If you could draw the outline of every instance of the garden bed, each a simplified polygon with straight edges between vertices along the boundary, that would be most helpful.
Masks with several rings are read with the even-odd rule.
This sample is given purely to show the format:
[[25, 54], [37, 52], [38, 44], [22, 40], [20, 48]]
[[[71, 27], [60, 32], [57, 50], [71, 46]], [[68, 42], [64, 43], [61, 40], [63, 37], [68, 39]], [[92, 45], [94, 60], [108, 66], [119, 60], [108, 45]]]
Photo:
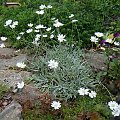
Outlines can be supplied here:
[[[13, 8], [2, 6], [0, 6], [2, 9], [0, 21], [2, 23], [0, 26], [0, 99], [0, 111], [1, 109], [0, 118], [2, 120], [6, 120], [8, 115], [10, 115], [10, 120], [18, 119], [21, 120], [64, 120], [120, 120], [120, 35], [119, 31], [120, 31], [119, 9], [120, 7], [119, 0], [107, 0], [106, 2], [97, 0], [82, 1], [63, 0], [59, 1], [51, 0], [38, 0], [34, 1], [28, 0], [25, 1], [19, 0], [21, 6]], [[14, 110], [14, 113], [9, 112]]]

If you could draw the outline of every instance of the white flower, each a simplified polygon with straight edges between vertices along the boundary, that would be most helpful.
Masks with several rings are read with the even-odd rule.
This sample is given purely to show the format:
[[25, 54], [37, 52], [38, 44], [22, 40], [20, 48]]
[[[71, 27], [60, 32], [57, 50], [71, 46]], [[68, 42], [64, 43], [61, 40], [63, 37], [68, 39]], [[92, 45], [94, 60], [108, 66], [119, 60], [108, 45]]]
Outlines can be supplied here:
[[35, 33], [36, 31], [36, 33], [40, 31], [38, 30], [34, 30]]
[[95, 91], [91, 91], [89, 94], [90, 99], [91, 98], [95, 98], [97, 94]]
[[55, 20], [55, 18], [51, 18], [51, 20]]
[[74, 17], [74, 14], [72, 14], [68, 17], [70, 18]]
[[7, 39], [7, 37], [1, 37], [2, 42], [3, 41], [6, 41]]
[[19, 50], [21, 49], [19, 49], [15, 51], [16, 53], [21, 51]]
[[51, 26], [50, 28], [47, 28], [46, 31], [50, 31], [51, 30]]
[[112, 39], [109, 39], [109, 37], [106, 41], [106, 42], [111, 43], [112, 43]]
[[56, 37], [58, 37], [58, 41], [61, 42], [65, 41], [67, 40], [63, 38], [65, 38], [65, 35], [61, 34], [60, 34]]
[[36, 29], [47, 28], [43, 26], [45, 25], [40, 25], [42, 24], [38, 25], [35, 27]]
[[105, 50], [105, 48], [104, 47], [100, 47], [101, 50]]
[[112, 113], [113, 117], [114, 115], [115, 117], [120, 115], [120, 112], [117, 110], [113, 110]]
[[74, 47], [76, 45], [72, 44], [71, 47]]
[[21, 36], [19, 36], [15, 39], [20, 40], [21, 38]]
[[79, 21], [77, 20], [72, 20], [72, 23]]
[[47, 35], [43, 35], [43, 37], [47, 37]]
[[42, 5], [39, 6], [40, 9], [42, 9], [46, 8], [46, 6], [42, 4]]
[[90, 38], [91, 42], [96, 42], [94, 43], [98, 42], [98, 38], [95, 37], [97, 36], [91, 36], [91, 40]]
[[54, 35], [52, 33], [50, 36], [50, 39], [53, 39], [54, 37]]
[[17, 88], [20, 89], [22, 89], [24, 86], [24, 82], [22, 81], [23, 82], [18, 82], [17, 84]]
[[50, 69], [54, 69], [58, 67], [58, 62], [54, 60], [50, 60], [49, 62], [48, 60], [48, 67], [50, 67]]
[[115, 101], [110, 101], [108, 104], [108, 105], [112, 111], [112, 115], [115, 116], [119, 116], [120, 114], [120, 105], [117, 105], [119, 104]]
[[100, 32], [95, 32], [95, 34], [97, 37], [101, 37], [105, 35], [104, 34]]
[[41, 12], [37, 11], [34, 13], [41, 14], [39, 13]]
[[39, 10], [41, 11], [37, 11], [35, 12], [39, 15], [43, 15], [44, 14], [44, 10]]
[[36, 38], [40, 38], [41, 35], [40, 34], [36, 34]]
[[12, 20], [9, 20], [5, 22], [7, 23], [3, 26], [8, 26], [9, 25], [11, 29], [12, 27], [12, 29], [16, 27], [17, 24], [18, 26], [18, 21], [14, 21], [12, 24]]
[[19, 62], [15, 65], [20, 68], [25, 68], [26, 66], [27, 65], [23, 63], [25, 62]]
[[14, 26], [18, 25], [18, 21], [14, 21], [13, 24]]
[[16, 27], [13, 23], [11, 26], [10, 24], [10, 28], [14, 29]]
[[82, 96], [87, 95], [89, 94], [89, 89], [81, 88], [78, 90], [79, 95], [84, 95]]
[[25, 32], [30, 33], [34, 30], [33, 29], [29, 29]]
[[52, 8], [52, 6], [50, 5], [48, 5], [47, 8]]
[[29, 23], [28, 26], [31, 27], [34, 25], [31, 23]]
[[115, 40], [114, 45], [119, 46], [120, 44], [120, 43], [116, 41]]
[[40, 38], [36, 37], [35, 39], [36, 43]]
[[4, 43], [1, 43], [0, 46], [0, 48], [4, 48], [5, 47]]
[[9, 25], [12, 23], [12, 20], [8, 20], [6, 21], [4, 26], [8, 26]]
[[58, 27], [65, 25], [63, 24], [62, 23], [58, 21], [58, 19], [54, 21], [55, 23], [54, 22], [53, 26]]
[[42, 16], [44, 14], [44, 10], [40, 10], [42, 11], [39, 11]]
[[55, 110], [60, 108], [61, 107], [61, 103], [59, 101], [57, 102], [58, 101], [53, 101], [51, 104], [51, 108], [52, 106]]
[[52, 33], [56, 32], [55, 31], [55, 30], [51, 32]]
[[117, 108], [117, 109], [119, 112], [120, 114], [120, 103]]
[[35, 40], [31, 43], [37, 46], [39, 46], [38, 40]]
[[110, 101], [109, 103], [108, 101], [108, 106], [109, 106], [111, 110], [116, 110], [118, 107], [118, 103], [115, 102], [117, 101]]
[[21, 35], [22, 35], [25, 33], [23, 32], [18, 33]]

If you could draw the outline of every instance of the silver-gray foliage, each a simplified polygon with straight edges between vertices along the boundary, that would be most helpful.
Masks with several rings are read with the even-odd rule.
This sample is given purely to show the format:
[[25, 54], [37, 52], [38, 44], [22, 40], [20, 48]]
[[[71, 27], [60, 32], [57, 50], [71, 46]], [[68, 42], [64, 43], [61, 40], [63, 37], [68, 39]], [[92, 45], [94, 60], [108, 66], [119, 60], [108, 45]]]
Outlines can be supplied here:
[[[67, 100], [74, 97], [75, 99], [78, 94], [77, 90], [81, 87], [90, 88], [95, 88], [95, 87], [98, 82], [98, 80], [93, 79], [92, 75], [93, 75], [92, 71], [88, 63], [85, 61], [83, 51], [79, 49], [78, 50], [74, 50], [71, 48], [69, 48], [61, 46], [54, 49], [50, 49], [46, 50], [46, 52], [45, 56], [41, 56], [37, 59], [33, 60], [30, 67], [33, 72], [35, 73], [33, 77], [36, 86], [44, 92], [45, 91], [47, 91], [55, 96], [55, 98], [58, 98]], [[48, 61], [52, 59], [53, 61], [53, 59], [59, 63], [58, 68], [57, 68], [54, 70], [49, 68], [48, 65]]]

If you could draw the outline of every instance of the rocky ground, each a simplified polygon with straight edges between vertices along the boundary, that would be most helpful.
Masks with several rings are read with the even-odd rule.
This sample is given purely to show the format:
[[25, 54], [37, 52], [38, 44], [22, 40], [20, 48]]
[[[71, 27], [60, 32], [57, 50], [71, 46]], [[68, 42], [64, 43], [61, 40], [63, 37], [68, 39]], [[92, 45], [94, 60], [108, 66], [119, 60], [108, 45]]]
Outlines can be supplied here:
[[11, 48], [0, 48], [0, 84], [6, 85], [6, 86], [10, 88], [10, 92], [5, 94], [5, 95], [1, 101], [0, 99], [0, 112], [1, 110], [0, 116], [0, 120], [22, 120], [22, 116], [21, 116], [23, 104], [26, 104], [27, 101], [31, 101], [38, 98], [39, 94], [35, 88], [31, 86], [27, 85], [26, 84], [24, 88], [21, 92], [17, 93], [14, 93], [14, 89], [15, 85], [19, 82], [24, 81], [31, 75], [31, 73], [24, 70], [23, 70], [16, 68], [16, 63], [19, 62], [25, 62], [27, 59], [27, 55], [25, 54], [20, 53], [20, 52], [15, 50]]
[[[0, 112], [1, 110], [0, 116], [0, 120], [22, 120], [22, 110], [28, 107], [32, 107], [32, 105], [38, 100], [39, 102], [40, 93], [37, 89], [32, 86], [28, 85], [25, 85], [24, 89], [22, 91], [14, 93], [14, 88], [17, 83], [21, 81], [25, 81], [29, 76], [30, 78], [31, 73], [25, 70], [26, 69], [23, 70], [16, 68], [16, 63], [19, 62], [26, 62], [27, 58], [27, 54], [23, 54], [19, 51], [17, 51], [11, 48], [0, 48], [0, 84], [4, 84], [8, 86], [11, 90], [9, 93], [5, 94], [5, 95], [1, 101], [0, 99]], [[87, 52], [85, 57], [93, 68], [96, 70], [101, 70], [105, 69], [105, 60], [106, 60], [103, 54], [99, 54], [94, 52]]]

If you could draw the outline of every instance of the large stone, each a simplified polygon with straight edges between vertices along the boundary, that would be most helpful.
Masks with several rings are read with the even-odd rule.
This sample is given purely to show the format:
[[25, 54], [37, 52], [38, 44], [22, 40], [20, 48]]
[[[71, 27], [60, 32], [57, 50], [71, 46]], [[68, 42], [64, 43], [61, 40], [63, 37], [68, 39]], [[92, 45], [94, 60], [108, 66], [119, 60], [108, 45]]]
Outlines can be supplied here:
[[21, 105], [18, 103], [14, 101], [12, 103], [7, 106], [6, 107], [0, 114], [0, 120], [23, 120], [21, 115], [22, 109]]
[[13, 50], [15, 49], [9, 48], [0, 48], [0, 59], [9, 59], [16, 55], [15, 51]]
[[0, 70], [0, 83], [2, 83], [9, 86], [10, 87], [14, 87], [17, 82], [23, 81], [29, 77], [30, 76], [30, 72], [24, 71], [10, 70]]
[[92, 51], [88, 51], [85, 55], [85, 57], [88, 62], [92, 68], [96, 71], [102, 70], [106, 70], [106, 66], [107, 68], [106, 63], [107, 57], [102, 53]]
[[30, 85], [25, 85], [23, 89], [21, 90], [23, 91], [20, 91], [13, 95], [12, 98], [21, 104], [24, 110], [28, 108], [32, 108], [34, 106], [36, 106], [34, 105], [40, 102], [40, 99], [39, 99], [41, 95], [40, 91], [36, 88]]
[[[3, 58], [5, 59], [0, 59], [0, 70], [7, 69], [10, 67], [15, 67], [17, 62], [25, 62], [27, 59], [27, 55], [25, 54], [20, 54], [20, 55], [13, 57], [9, 59]], [[9, 55], [4, 55], [7, 56]]]

